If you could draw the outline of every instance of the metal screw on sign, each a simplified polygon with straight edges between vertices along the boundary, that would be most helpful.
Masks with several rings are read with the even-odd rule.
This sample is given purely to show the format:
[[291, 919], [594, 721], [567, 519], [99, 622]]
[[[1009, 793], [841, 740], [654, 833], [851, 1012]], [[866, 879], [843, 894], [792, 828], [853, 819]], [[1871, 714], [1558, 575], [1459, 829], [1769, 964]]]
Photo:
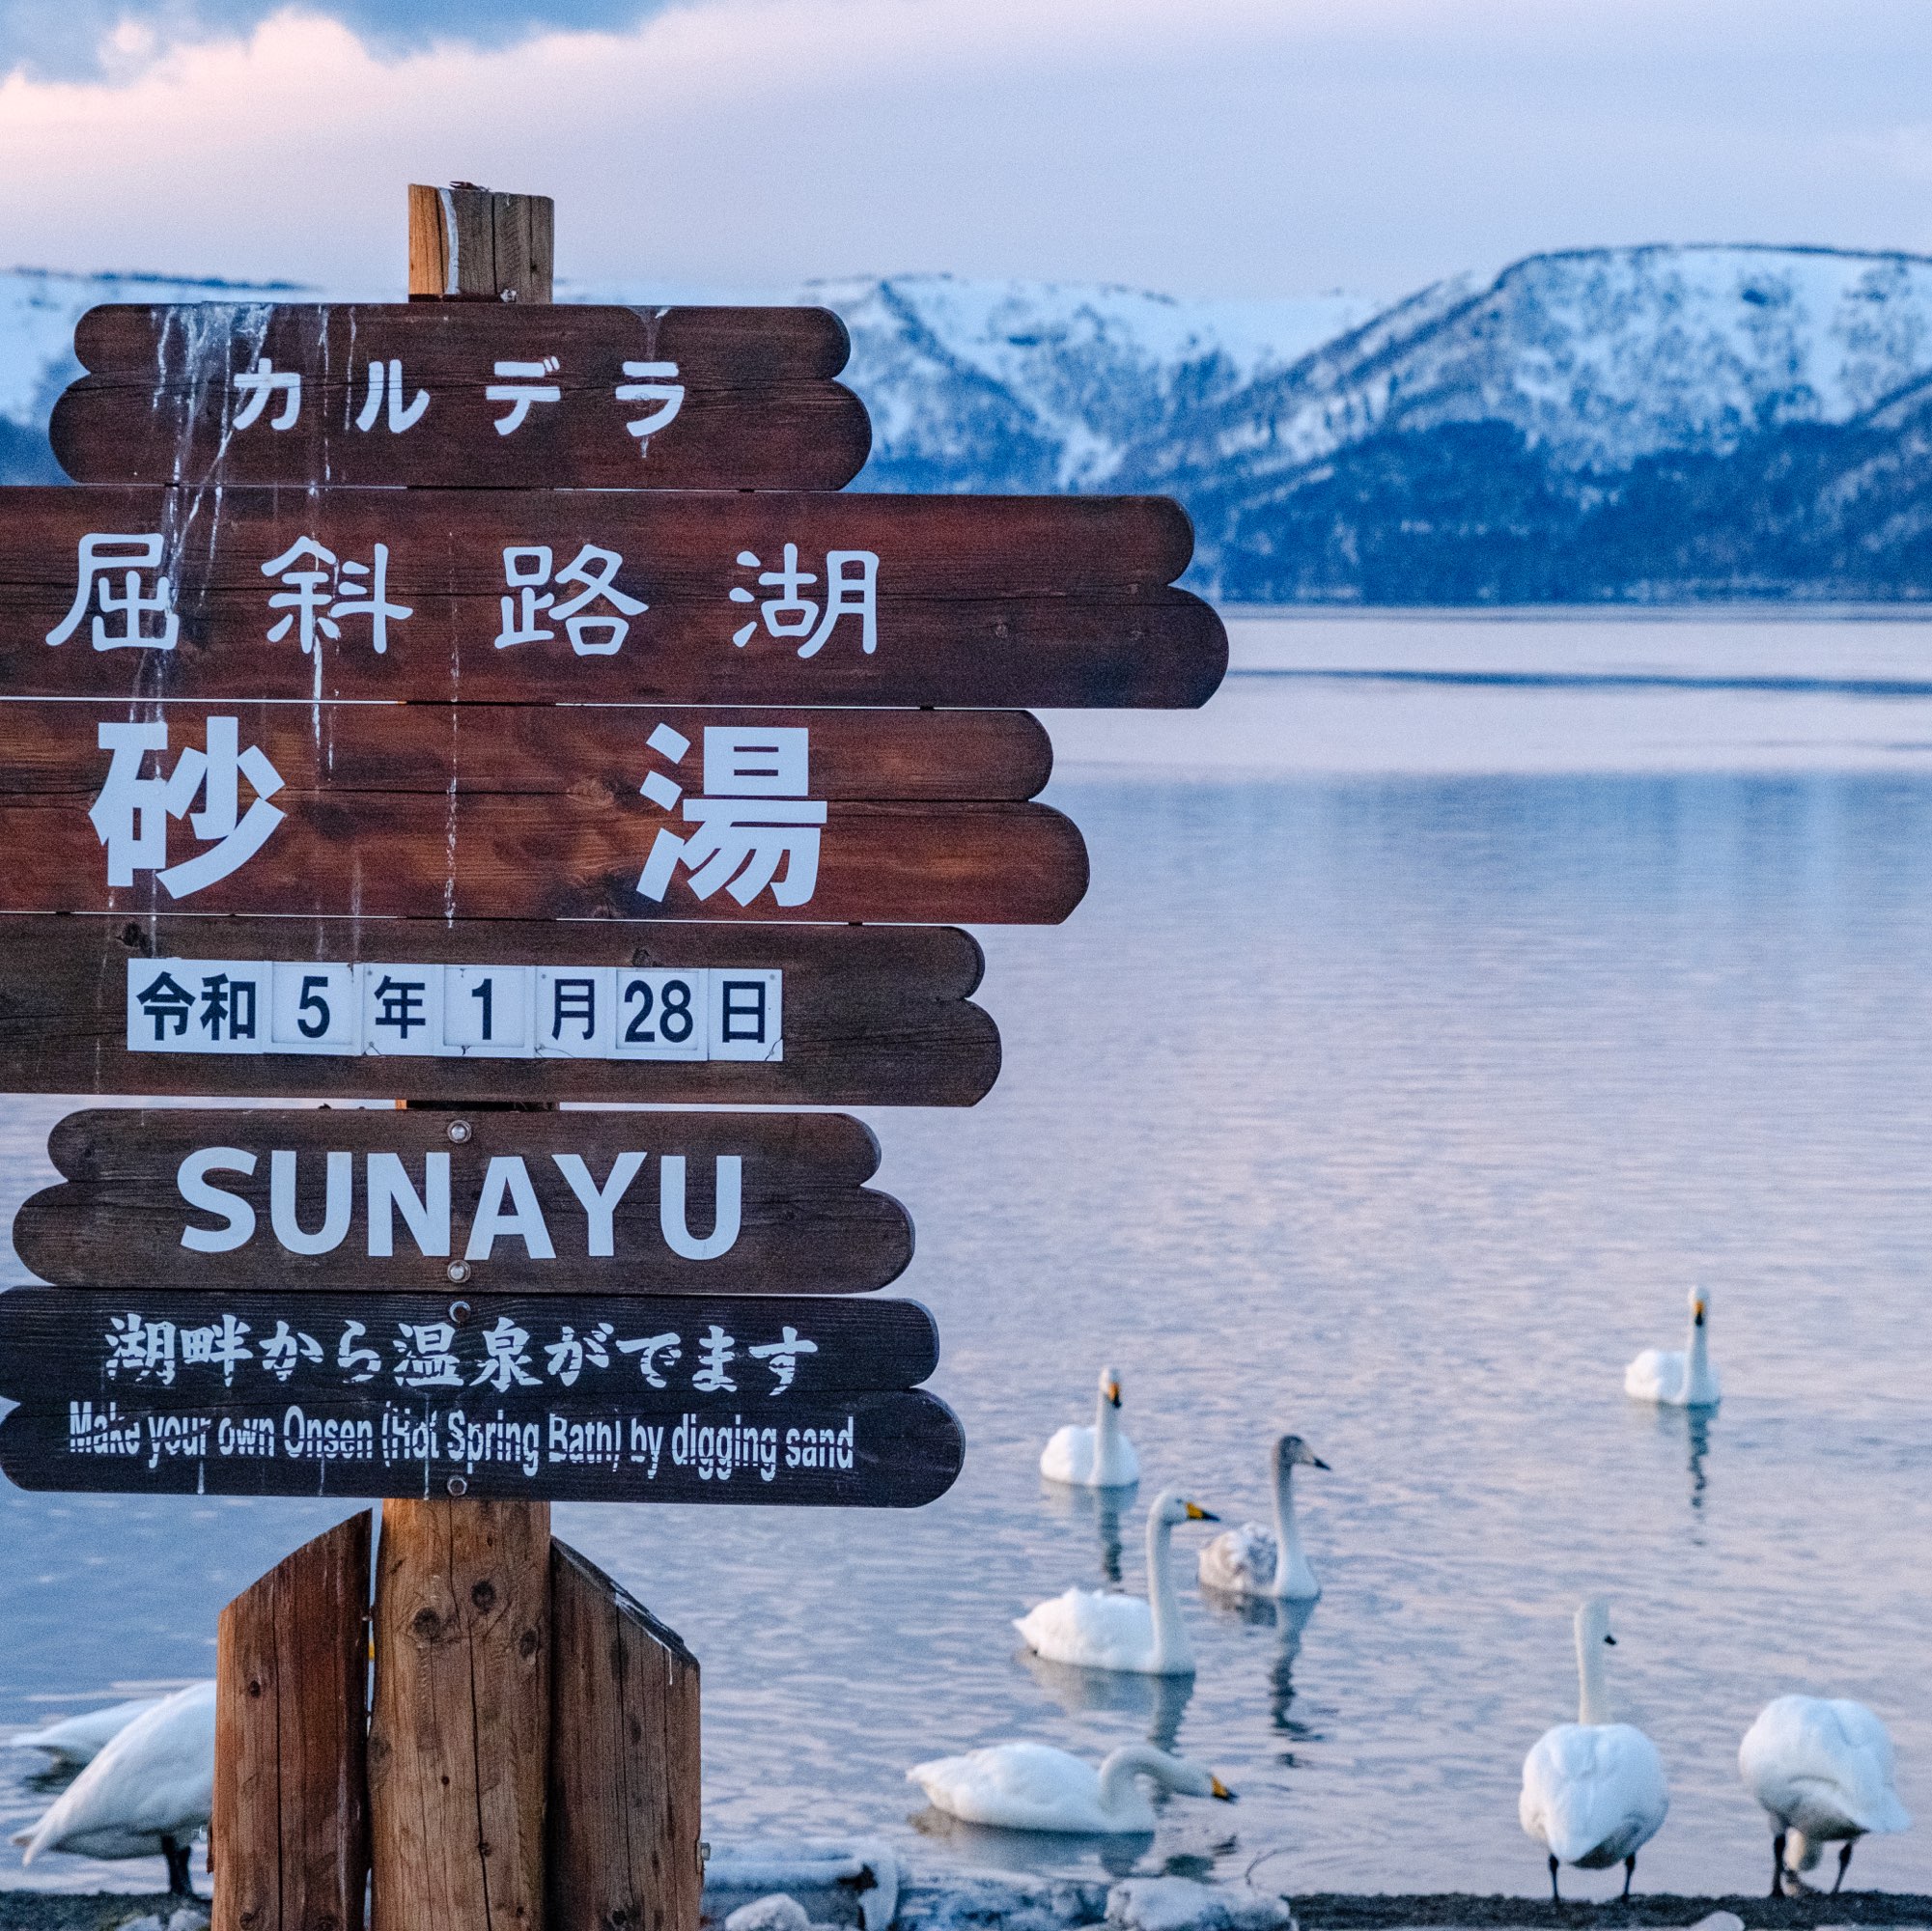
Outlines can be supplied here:
[[460, 1475], [451, 1475], [447, 1481], [447, 1491], [452, 1497], [460, 1497], [466, 1494], [467, 1484], [465, 1478]]
[[451, 1303], [448, 1311], [450, 1322], [459, 1327], [465, 1325], [469, 1318], [472, 1310], [469, 1301], [459, 1300]]
[[466, 1262], [453, 1261], [446, 1269], [447, 1277], [452, 1283], [461, 1285], [469, 1278], [470, 1270]]
[[459, 1145], [466, 1143], [472, 1137], [472, 1129], [467, 1121], [459, 1119], [449, 1122], [447, 1129], [447, 1136], [451, 1142]]

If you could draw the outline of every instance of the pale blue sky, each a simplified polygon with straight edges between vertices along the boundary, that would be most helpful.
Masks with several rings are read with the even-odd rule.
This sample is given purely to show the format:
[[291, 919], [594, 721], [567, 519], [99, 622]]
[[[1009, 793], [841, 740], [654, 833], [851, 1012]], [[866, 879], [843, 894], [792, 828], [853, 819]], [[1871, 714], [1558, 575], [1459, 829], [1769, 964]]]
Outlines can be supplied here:
[[1190, 295], [1278, 295], [1343, 288], [1385, 296], [1541, 248], [1660, 239], [1797, 241], [1932, 251], [1932, 9], [1921, 0], [329, 0], [279, 10], [264, 0], [0, 0], [1, 263], [303, 277], [386, 294], [401, 286], [404, 182], [458, 177], [557, 196], [560, 272], [723, 291], [777, 291], [811, 276], [910, 270], [1122, 282]]

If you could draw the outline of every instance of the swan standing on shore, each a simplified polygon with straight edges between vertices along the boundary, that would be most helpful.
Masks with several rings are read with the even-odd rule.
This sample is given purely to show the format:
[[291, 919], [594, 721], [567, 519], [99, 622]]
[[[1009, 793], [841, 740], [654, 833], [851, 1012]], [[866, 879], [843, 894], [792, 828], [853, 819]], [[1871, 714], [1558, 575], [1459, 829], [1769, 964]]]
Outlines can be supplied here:
[[1235, 1794], [1208, 1770], [1144, 1744], [1113, 1749], [1097, 1771], [1085, 1761], [1058, 1749], [1033, 1742], [1014, 1742], [916, 1765], [906, 1774], [938, 1808], [970, 1823], [1026, 1831], [1097, 1834], [1151, 1833], [1156, 1828], [1156, 1810], [1136, 1780], [1143, 1775], [1168, 1790], [1231, 1802]]
[[1039, 1470], [1048, 1479], [1078, 1487], [1113, 1488], [1134, 1485], [1140, 1477], [1136, 1451], [1118, 1426], [1122, 1395], [1119, 1378], [1111, 1367], [1104, 1367], [1100, 1374], [1094, 1424], [1090, 1427], [1071, 1423], [1056, 1430], [1042, 1452]]
[[1825, 1842], [1841, 1842], [1833, 1894], [1839, 1890], [1857, 1840], [1862, 1834], [1892, 1833], [1908, 1828], [1911, 1821], [1893, 1787], [1893, 1746], [1885, 1725], [1868, 1708], [1855, 1701], [1790, 1694], [1776, 1698], [1761, 1712], [1741, 1742], [1738, 1766], [1747, 1788], [1770, 1815], [1774, 1835], [1773, 1898], [1781, 1894], [1785, 1870], [1804, 1871], [1817, 1866]]
[[40, 1749], [49, 1754], [54, 1769], [78, 1769], [86, 1765], [133, 1719], [154, 1706], [161, 1698], [151, 1696], [125, 1701], [84, 1713], [34, 1731], [18, 1734], [8, 1740], [10, 1747]]
[[1526, 1833], [1546, 1846], [1554, 1899], [1559, 1903], [1558, 1862], [1595, 1870], [1625, 1862], [1623, 1897], [1628, 1898], [1638, 1850], [1654, 1836], [1668, 1813], [1668, 1790], [1659, 1754], [1648, 1737], [1632, 1725], [1608, 1721], [1602, 1646], [1614, 1644], [1605, 1600], [1591, 1597], [1577, 1609], [1574, 1623], [1580, 1680], [1580, 1709], [1577, 1723], [1554, 1726], [1540, 1738], [1525, 1759], [1518, 1816]]
[[1690, 1294], [1691, 1323], [1684, 1351], [1646, 1349], [1627, 1365], [1624, 1381], [1625, 1393], [1632, 1398], [1670, 1407], [1700, 1408], [1716, 1407], [1722, 1398], [1718, 1375], [1709, 1362], [1708, 1344], [1709, 1295], [1694, 1287]]
[[188, 1864], [192, 1839], [210, 1820], [214, 1761], [215, 1684], [199, 1682], [157, 1702], [126, 1724], [95, 1757], [33, 1828], [14, 1839], [24, 1846], [23, 1866], [45, 1851], [62, 1851], [108, 1860], [159, 1855], [166, 1860], [171, 1891], [193, 1895]]
[[1051, 1661], [1092, 1668], [1158, 1675], [1186, 1675], [1194, 1672], [1194, 1657], [1183, 1620], [1171, 1566], [1172, 1527], [1189, 1521], [1216, 1522], [1218, 1518], [1169, 1489], [1157, 1497], [1149, 1512], [1146, 1535], [1149, 1599], [1071, 1587], [1060, 1596], [1035, 1606], [1014, 1625], [1029, 1649]]
[[1224, 1531], [1207, 1543], [1199, 1554], [1198, 1575], [1202, 1585], [1227, 1593], [1287, 1601], [1311, 1601], [1320, 1596], [1320, 1587], [1302, 1549], [1291, 1491], [1292, 1469], [1299, 1464], [1327, 1471], [1329, 1468], [1298, 1435], [1283, 1435], [1274, 1441], [1271, 1455], [1274, 1509], [1274, 1535], [1250, 1522]]

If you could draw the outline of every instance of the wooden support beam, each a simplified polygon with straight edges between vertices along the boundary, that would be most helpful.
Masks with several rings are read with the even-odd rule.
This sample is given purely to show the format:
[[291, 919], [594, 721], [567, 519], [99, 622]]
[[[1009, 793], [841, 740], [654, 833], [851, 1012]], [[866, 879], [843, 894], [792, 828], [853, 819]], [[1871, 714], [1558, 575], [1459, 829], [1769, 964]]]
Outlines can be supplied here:
[[364, 1759], [371, 1519], [364, 1510], [296, 1551], [226, 1606], [218, 1621], [215, 1778], [210, 1845], [216, 1875], [212, 1915], [213, 1931], [361, 1931], [370, 1861]]
[[493, 192], [461, 182], [443, 189], [415, 183], [408, 188], [409, 293], [411, 299], [462, 299], [549, 303], [552, 297], [554, 203], [550, 197]]
[[378, 1559], [375, 1706], [368, 1751], [374, 1883], [373, 1931], [539, 1931], [544, 1921], [544, 1833], [549, 1737], [549, 1505], [467, 1500], [385, 1502]]
[[701, 1903], [699, 1665], [680, 1638], [576, 1551], [551, 1541], [551, 1726], [559, 1745], [551, 1750], [545, 1880], [550, 1931], [697, 1931]]

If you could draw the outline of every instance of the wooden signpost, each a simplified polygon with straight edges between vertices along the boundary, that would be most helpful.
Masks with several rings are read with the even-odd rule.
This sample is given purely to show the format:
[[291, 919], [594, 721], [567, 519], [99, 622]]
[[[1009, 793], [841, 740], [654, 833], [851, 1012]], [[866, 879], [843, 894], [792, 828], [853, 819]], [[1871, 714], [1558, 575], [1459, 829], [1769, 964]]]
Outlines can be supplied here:
[[14, 1248], [43, 1281], [0, 1296], [0, 1469], [31, 1489], [383, 1498], [373, 1598], [366, 1515], [299, 1549], [223, 1611], [217, 1656], [215, 1931], [362, 1931], [619, 1930], [696, 1931], [699, 1911], [698, 1665], [676, 1636], [548, 1531], [551, 1499], [906, 1508], [943, 1495], [965, 1455], [959, 1421], [924, 1385], [938, 1360], [936, 1324], [915, 1301], [869, 1300], [912, 1259], [910, 1219], [880, 1190], [871, 1132], [837, 1113], [666, 1111], [665, 1106], [974, 1104], [999, 1070], [975, 941], [950, 922], [1054, 923], [1088, 882], [1078, 831], [1037, 798], [1051, 770], [1046, 733], [1016, 705], [1199, 705], [1220, 681], [1227, 641], [1215, 612], [1180, 588], [1192, 533], [1165, 499], [841, 496], [870, 447], [838, 321], [823, 311], [550, 306], [549, 202], [458, 186], [411, 189], [409, 304], [106, 307], [83, 319], [52, 438], [78, 489], [6, 490], [0, 513], [0, 1090], [107, 1095], [409, 1101], [385, 1107], [102, 1109], [70, 1114], [49, 1142], [61, 1179], [19, 1210]]

